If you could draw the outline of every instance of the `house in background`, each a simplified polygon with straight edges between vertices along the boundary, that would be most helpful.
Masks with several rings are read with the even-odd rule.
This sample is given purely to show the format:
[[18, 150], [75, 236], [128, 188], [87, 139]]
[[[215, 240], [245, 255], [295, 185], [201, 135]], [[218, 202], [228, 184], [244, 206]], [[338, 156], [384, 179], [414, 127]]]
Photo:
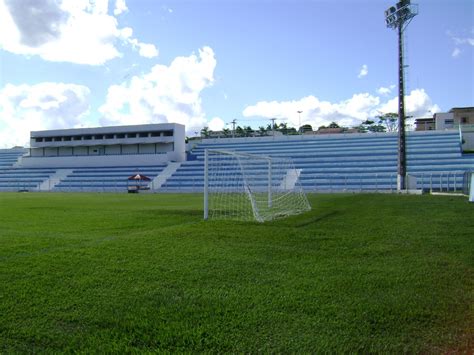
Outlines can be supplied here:
[[457, 129], [460, 125], [463, 131], [474, 131], [474, 107], [462, 107], [460, 108], [452, 108], [449, 112], [441, 113], [435, 113], [432, 118], [419, 118], [415, 120], [415, 130], [418, 131], [434, 130]]
[[459, 128], [460, 125], [462, 129], [463, 128], [471, 128], [470, 125], [474, 125], [474, 107], [464, 107], [460, 108], [452, 108], [449, 112], [445, 113], [438, 113], [434, 114], [434, 117], [436, 130], [450, 129], [455, 128]]
[[435, 121], [434, 117], [430, 117], [432, 118], [417, 118], [415, 121], [415, 131], [420, 131], [435, 130]]
[[438, 130], [459, 129], [462, 136], [463, 148], [465, 150], [474, 150], [474, 107], [459, 107], [457, 108], [452, 108], [449, 112], [441, 113], [435, 113], [432, 118], [419, 118], [415, 120], [415, 130], [417, 131]]

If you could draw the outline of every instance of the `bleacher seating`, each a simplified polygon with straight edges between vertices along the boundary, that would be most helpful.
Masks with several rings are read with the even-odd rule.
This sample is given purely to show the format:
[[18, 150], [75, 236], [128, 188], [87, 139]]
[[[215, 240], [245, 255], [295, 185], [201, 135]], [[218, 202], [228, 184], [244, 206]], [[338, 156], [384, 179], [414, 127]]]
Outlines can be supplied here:
[[[204, 171], [203, 161], [205, 149], [232, 150], [254, 154], [292, 157], [297, 169], [302, 169], [301, 184], [306, 191], [396, 191], [397, 181], [397, 167], [398, 147], [397, 136], [393, 134], [376, 134], [352, 135], [348, 134], [319, 137], [295, 136], [285, 140], [259, 139], [221, 140], [205, 141], [195, 147], [191, 153], [195, 156], [196, 160], [185, 162], [162, 187], [162, 190], [173, 191], [202, 191]], [[461, 189], [464, 170], [474, 169], [474, 155], [462, 156], [458, 133], [454, 131], [412, 133], [407, 133], [407, 169], [409, 174], [417, 178], [417, 188], [426, 190]]]
[[19, 158], [27, 152], [27, 150], [25, 149], [0, 149], [0, 169], [5, 169], [11, 167], [16, 163], [18, 162]]
[[[188, 159], [169, 178], [167, 174], [162, 174], [160, 183], [156, 187], [150, 182], [152, 190], [167, 192], [202, 192], [204, 181], [204, 149], [231, 150], [249, 153], [292, 158], [297, 169], [301, 169], [300, 181], [306, 191], [325, 191], [329, 192], [348, 191], [395, 191], [397, 186], [397, 168], [398, 146], [396, 134], [336, 134], [321, 136], [294, 136], [254, 138], [219, 139], [205, 140], [194, 147], [188, 154]], [[0, 150], [0, 191], [36, 190], [75, 191], [126, 192], [128, 184], [127, 177], [133, 174], [139, 173], [154, 179], [166, 168], [166, 164], [160, 164], [150, 167], [129, 166], [123, 167], [90, 167], [61, 169], [53, 168], [24, 168], [15, 166], [26, 150]], [[407, 132], [407, 174], [417, 177], [417, 189], [438, 191], [443, 190], [458, 191], [462, 188], [464, 171], [474, 170], [474, 154], [462, 155], [458, 131], [431, 131], [429, 132]], [[233, 171], [229, 167], [229, 175]]]
[[11, 167], [4, 169], [0, 169], [0, 191], [36, 191], [42, 182], [50, 178], [55, 173], [55, 169], [45, 168], [12, 168]]
[[0, 191], [27, 191], [37, 190], [40, 183], [54, 173], [54, 169], [30, 169], [16, 168], [14, 167], [22, 156], [27, 153], [27, 149], [19, 148], [15, 148], [13, 149], [0, 149]]
[[[112, 191], [123, 192], [127, 191], [128, 182], [127, 178], [131, 175], [138, 173], [145, 175], [153, 179], [166, 167], [166, 164], [161, 164], [151, 167], [144, 168], [137, 166], [118, 167], [82, 168], [69, 169], [71, 173], [57, 181], [56, 172], [64, 169], [43, 167], [45, 168], [23, 168], [14, 166], [27, 151], [26, 149], [2, 149], [0, 152], [0, 191], [46, 191], [50, 190], [55, 191]], [[42, 184], [47, 185], [43, 188], [39, 188]]]
[[140, 167], [136, 166], [126, 167], [80, 168], [72, 169], [72, 173], [63, 178], [59, 183], [54, 186], [53, 191], [74, 191], [78, 192], [85, 191], [116, 192], [125, 192], [129, 183], [127, 179], [131, 175], [139, 173], [153, 179], [166, 167], [165, 163], [151, 167]]

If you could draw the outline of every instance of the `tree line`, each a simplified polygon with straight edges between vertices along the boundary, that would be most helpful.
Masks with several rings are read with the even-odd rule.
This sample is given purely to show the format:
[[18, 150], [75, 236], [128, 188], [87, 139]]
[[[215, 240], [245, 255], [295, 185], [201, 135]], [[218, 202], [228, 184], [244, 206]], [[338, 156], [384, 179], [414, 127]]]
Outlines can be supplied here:
[[[287, 123], [276, 123], [265, 126], [259, 126], [257, 130], [255, 130], [250, 126], [237, 126], [234, 133], [228, 128], [224, 128], [221, 134], [225, 137], [240, 137], [263, 136], [271, 135], [271, 131], [280, 132], [284, 135], [295, 135], [302, 134], [313, 131], [313, 127], [308, 124], [302, 125], [298, 130], [293, 127], [288, 127]], [[352, 130], [360, 133], [375, 132], [394, 132], [398, 131], [398, 114], [394, 113], [387, 113], [382, 115], [377, 116], [372, 120], [369, 119], [354, 127], [345, 127], [333, 122], [326, 126], [320, 126], [317, 131], [324, 131], [325, 129], [340, 128], [342, 132]], [[213, 131], [212, 131], [207, 127], [205, 127], [200, 131], [201, 137], [207, 138], [211, 136]]]

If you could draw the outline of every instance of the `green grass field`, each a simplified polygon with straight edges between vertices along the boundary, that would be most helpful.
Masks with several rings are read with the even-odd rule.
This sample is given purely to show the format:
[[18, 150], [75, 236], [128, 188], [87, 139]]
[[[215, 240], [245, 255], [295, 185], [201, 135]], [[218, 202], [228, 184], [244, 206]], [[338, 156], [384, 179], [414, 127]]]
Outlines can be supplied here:
[[389, 195], [309, 195], [313, 210], [303, 215], [265, 224], [221, 221], [202, 221], [202, 195], [168, 195], [1, 193], [0, 198], [0, 353], [21, 352], [148, 352], [152, 351], [207, 352], [382, 352], [386, 353], [464, 351], [473, 350], [474, 298], [474, 206], [461, 197]]

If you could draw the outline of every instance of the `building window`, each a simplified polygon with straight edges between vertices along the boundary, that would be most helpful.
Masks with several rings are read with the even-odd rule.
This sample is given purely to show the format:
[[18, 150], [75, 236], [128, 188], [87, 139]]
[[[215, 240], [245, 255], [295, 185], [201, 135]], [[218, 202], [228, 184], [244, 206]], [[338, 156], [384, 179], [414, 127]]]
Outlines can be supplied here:
[[81, 136], [73, 136], [73, 140], [76, 141], [80, 141], [81, 140]]
[[121, 133], [119, 134], [117, 134], [117, 138], [120, 139], [121, 138], [125, 138], [125, 134]]
[[461, 123], [464, 124], [466, 124], [468, 121], [467, 117], [462, 117], [461, 119]]
[[35, 138], [35, 142], [43, 142], [43, 138]]
[[105, 134], [105, 139], [113, 139], [114, 138], [114, 134], [107, 134], [106, 136]]
[[452, 119], [447, 119], [445, 120], [445, 124], [448, 124], [446, 125], [450, 124], [454, 124], [454, 120]]
[[144, 137], [148, 137], [148, 132], [140, 132], [139, 135], [139, 137], [143, 138]]
[[83, 139], [86, 140], [91, 140], [92, 138], [92, 136], [90, 135], [86, 135], [86, 137], [85, 135]]

